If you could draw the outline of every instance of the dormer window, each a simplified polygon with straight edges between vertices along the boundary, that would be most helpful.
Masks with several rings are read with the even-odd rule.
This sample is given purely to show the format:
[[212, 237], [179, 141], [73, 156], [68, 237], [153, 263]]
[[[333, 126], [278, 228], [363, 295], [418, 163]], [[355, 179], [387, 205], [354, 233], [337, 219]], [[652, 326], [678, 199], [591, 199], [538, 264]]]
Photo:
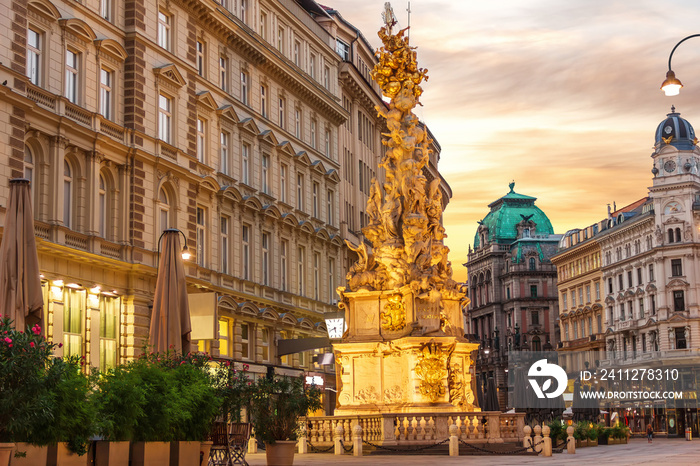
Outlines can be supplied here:
[[522, 233], [522, 237], [525, 238], [529, 238], [530, 236], [530, 229], [528, 228], [524, 228]]

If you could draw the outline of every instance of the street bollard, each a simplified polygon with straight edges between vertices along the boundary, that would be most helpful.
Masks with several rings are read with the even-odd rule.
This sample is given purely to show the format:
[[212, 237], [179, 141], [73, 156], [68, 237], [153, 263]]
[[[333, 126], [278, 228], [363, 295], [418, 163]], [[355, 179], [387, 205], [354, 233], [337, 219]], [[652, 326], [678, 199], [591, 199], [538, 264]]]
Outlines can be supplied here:
[[459, 456], [459, 451], [458, 432], [459, 428], [455, 423], [449, 426], [450, 441], [449, 439], [449, 456]]
[[298, 441], [298, 454], [304, 454], [308, 453], [308, 448], [307, 441], [306, 432], [304, 431]]
[[344, 454], [342, 442], [344, 431], [342, 424], [339, 422], [335, 428], [334, 445], [334, 455], [340, 455]]
[[358, 422], [353, 428], [353, 456], [357, 456], [359, 457], [363, 456], [362, 446], [362, 435], [363, 431], [361, 426]]
[[552, 456], [552, 440], [550, 436], [550, 429], [546, 424], [542, 429], [542, 433], [544, 437], [543, 442], [544, 440], [542, 452], [544, 457], [548, 457]]
[[531, 427], [526, 425], [523, 429], [524, 434], [523, 443], [523, 448], [527, 448], [528, 453], [533, 451], [532, 446], [532, 440], [530, 435], [532, 431]]
[[257, 441], [255, 437], [255, 433], [253, 429], [251, 436], [248, 443], [248, 453], [253, 454], [258, 452], [258, 448]]
[[569, 426], [566, 430], [567, 434], [567, 453], [571, 454], [575, 454], [575, 440], [573, 436], [574, 431], [574, 427], [573, 426]]
[[535, 452], [539, 454], [542, 450], [542, 435], [541, 437], [542, 427], [539, 425], [535, 425], [534, 430], [535, 435], [534, 438], [534, 446]]

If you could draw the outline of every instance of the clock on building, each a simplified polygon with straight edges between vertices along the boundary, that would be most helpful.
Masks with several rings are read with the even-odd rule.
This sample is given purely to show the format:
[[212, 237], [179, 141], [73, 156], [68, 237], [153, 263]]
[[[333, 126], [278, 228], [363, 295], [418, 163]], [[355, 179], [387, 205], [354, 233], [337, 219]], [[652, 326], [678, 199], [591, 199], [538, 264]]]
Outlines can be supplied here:
[[674, 172], [676, 169], [676, 165], [675, 161], [671, 160], [667, 160], [664, 164], [664, 170], [669, 173]]
[[681, 211], [681, 207], [679, 203], [675, 201], [673, 201], [669, 203], [665, 206], [664, 212], [667, 216], [668, 215], [679, 212]]
[[325, 319], [328, 334], [330, 339], [341, 339], [345, 329], [345, 318], [332, 318], [330, 319]]

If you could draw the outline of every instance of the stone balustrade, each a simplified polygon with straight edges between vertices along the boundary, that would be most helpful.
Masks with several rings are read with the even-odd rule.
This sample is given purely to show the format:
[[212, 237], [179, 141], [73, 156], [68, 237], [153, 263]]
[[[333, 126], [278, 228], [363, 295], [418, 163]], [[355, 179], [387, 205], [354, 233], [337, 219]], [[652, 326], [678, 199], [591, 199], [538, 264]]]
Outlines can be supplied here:
[[306, 437], [310, 445], [326, 447], [334, 444], [334, 435], [338, 426], [342, 427], [343, 436], [342, 440], [345, 445], [351, 445], [353, 428], [359, 424], [362, 428], [362, 441], [382, 445], [425, 445], [437, 443], [450, 437], [449, 427], [453, 425], [457, 426], [456, 435], [460, 441], [475, 443], [500, 443], [505, 442], [522, 443], [524, 422], [524, 413], [478, 412], [455, 413], [384, 413], [361, 415], [308, 417], [306, 421]]

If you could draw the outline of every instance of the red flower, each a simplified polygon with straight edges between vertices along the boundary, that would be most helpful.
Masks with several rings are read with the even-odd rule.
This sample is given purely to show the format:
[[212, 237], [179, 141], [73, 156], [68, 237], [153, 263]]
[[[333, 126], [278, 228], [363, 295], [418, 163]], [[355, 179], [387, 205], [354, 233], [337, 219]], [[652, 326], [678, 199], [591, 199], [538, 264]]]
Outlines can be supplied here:
[[12, 343], [12, 340], [8, 337], [7, 337], [3, 340], [7, 343]]
[[58, 346], [60, 348], [64, 345], [61, 343], [59, 343]]
[[35, 343], [34, 342], [30, 342], [30, 347], [33, 348], [35, 347]]

